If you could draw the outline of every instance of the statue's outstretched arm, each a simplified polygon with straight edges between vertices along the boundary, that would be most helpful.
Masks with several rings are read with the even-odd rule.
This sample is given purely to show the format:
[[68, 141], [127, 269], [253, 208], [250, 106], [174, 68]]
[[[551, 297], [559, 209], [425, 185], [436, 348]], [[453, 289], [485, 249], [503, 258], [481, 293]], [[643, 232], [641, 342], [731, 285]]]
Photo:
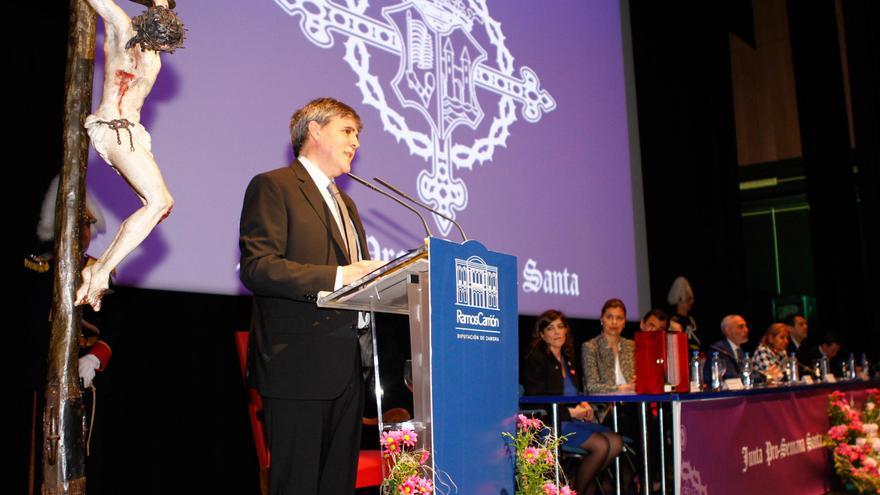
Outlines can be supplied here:
[[89, 4], [104, 21], [108, 29], [113, 29], [117, 33], [121, 33], [130, 28], [131, 24], [131, 18], [112, 0], [86, 0]]

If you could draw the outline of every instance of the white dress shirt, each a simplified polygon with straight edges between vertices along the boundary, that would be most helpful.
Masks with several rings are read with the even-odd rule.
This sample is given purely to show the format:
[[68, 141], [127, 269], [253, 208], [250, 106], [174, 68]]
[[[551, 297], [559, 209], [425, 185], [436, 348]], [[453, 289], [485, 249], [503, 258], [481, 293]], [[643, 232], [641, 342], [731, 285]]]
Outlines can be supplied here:
[[[336, 203], [332, 196], [328, 187], [331, 182], [331, 180], [319, 167], [303, 156], [299, 156], [298, 159], [303, 165], [316, 185], [324, 200], [335, 220], [337, 228], [342, 238], [345, 239], [345, 231], [342, 227], [342, 218]], [[341, 267], [337, 267], [336, 275], [333, 289], [334, 291], [342, 287], [342, 274]], [[352, 221], [349, 227], [357, 240], [358, 234]], [[360, 242], [357, 247], [359, 258], [363, 258], [360, 252]]]

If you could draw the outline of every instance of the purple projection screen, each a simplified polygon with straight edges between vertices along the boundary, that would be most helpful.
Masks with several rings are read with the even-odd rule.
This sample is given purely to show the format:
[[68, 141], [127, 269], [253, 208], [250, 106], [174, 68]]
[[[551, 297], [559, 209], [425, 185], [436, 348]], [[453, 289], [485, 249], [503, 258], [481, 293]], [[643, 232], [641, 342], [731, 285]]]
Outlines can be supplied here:
[[[574, 0], [531, 2], [491, 0], [267, 0], [249, 1], [215, 0], [211, 2], [179, 2], [178, 12], [188, 29], [185, 48], [163, 58], [163, 69], [144, 107], [142, 121], [152, 136], [153, 152], [176, 203], [174, 211], [119, 268], [117, 283], [148, 288], [227, 294], [247, 293], [238, 280], [238, 223], [245, 186], [254, 174], [287, 165], [292, 159], [287, 124], [293, 111], [317, 96], [332, 96], [354, 106], [365, 123], [353, 172], [365, 178], [380, 177], [457, 218], [469, 235], [491, 249], [518, 257], [520, 312], [534, 315], [552, 306], [574, 317], [597, 317], [604, 299], [621, 297], [634, 317], [649, 307], [647, 266], [626, 8], [617, 2]], [[413, 213], [345, 178], [339, 184], [358, 202], [373, 258], [388, 259], [422, 244], [423, 229]], [[107, 247], [120, 222], [141, 205], [131, 189], [91, 150], [88, 185], [108, 220], [108, 232], [95, 238], [89, 252], [97, 256]], [[457, 231], [434, 216], [428, 220], [435, 236], [459, 240]], [[95, 88], [102, 86], [103, 56], [97, 50]], [[132, 16], [144, 9], [126, 1], [120, 5]], [[103, 44], [103, 26], [99, 21], [98, 46]]]

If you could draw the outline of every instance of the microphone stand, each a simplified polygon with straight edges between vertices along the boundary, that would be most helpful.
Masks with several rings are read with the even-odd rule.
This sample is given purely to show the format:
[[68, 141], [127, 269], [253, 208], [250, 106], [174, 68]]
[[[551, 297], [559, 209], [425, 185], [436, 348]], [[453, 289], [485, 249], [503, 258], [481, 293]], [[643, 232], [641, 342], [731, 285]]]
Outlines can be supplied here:
[[350, 172], [345, 174], [357, 182], [397, 202], [417, 215], [421, 221], [426, 233], [428, 237], [434, 237], [424, 217], [416, 209], [400, 200], [399, 198], [395, 197], [363, 179]]
[[374, 180], [412, 203], [421, 207], [449, 221], [455, 225], [459, 231], [463, 239], [463, 242], [467, 242], [468, 238], [459, 223], [450, 217], [416, 200], [381, 178], [373, 177]]

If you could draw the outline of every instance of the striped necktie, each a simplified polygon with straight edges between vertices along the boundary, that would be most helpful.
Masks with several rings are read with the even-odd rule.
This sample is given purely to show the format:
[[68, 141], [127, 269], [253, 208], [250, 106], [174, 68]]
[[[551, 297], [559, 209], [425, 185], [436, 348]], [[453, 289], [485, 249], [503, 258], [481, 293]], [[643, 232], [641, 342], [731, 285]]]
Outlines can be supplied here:
[[358, 253], [357, 240], [352, 225], [348, 210], [335, 183], [331, 181], [328, 187], [340, 213], [343, 226], [343, 237], [346, 243], [349, 256], [350, 262], [353, 263], [358, 261]]

